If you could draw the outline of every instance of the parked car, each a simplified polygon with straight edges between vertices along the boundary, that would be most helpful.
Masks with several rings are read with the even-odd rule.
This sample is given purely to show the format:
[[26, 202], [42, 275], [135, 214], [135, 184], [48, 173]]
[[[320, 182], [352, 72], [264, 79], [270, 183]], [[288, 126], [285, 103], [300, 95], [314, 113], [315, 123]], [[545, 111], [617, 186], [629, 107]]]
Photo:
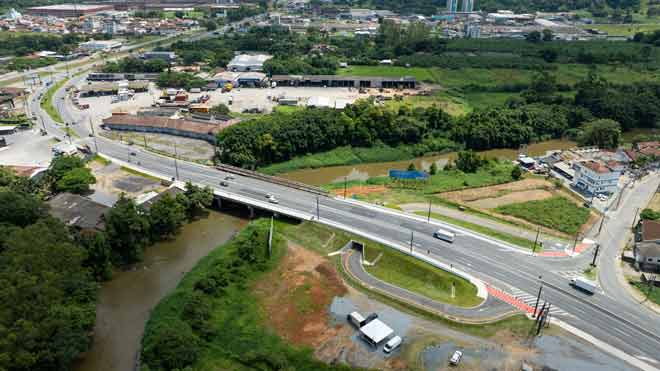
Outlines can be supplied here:
[[383, 349], [384, 353], [390, 353], [401, 345], [402, 341], [402, 338], [398, 336], [395, 336], [386, 343]]
[[462, 351], [458, 350], [456, 350], [451, 357], [449, 361], [449, 362], [452, 366], [456, 366], [459, 365], [463, 355]]

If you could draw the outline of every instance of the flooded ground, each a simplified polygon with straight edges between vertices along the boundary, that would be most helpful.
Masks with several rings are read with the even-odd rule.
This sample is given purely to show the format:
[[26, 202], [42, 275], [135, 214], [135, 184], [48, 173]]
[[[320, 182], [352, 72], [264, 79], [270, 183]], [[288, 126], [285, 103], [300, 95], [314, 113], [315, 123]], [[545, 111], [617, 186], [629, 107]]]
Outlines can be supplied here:
[[[410, 163], [414, 163], [417, 169], [428, 169], [434, 161], [441, 168], [449, 161], [456, 157], [456, 151], [440, 155], [421, 157], [410, 160], [353, 165], [337, 166], [314, 169], [306, 169], [298, 170], [283, 174], [280, 176], [290, 179], [313, 185], [320, 185], [335, 182], [343, 181], [345, 177], [349, 180], [365, 180], [370, 177], [386, 175], [390, 169], [406, 169]], [[531, 144], [527, 147], [527, 151], [528, 155], [535, 156], [542, 155], [551, 150], [557, 150], [571, 148], [576, 146], [575, 142], [560, 140], [551, 140], [543, 142]], [[496, 149], [479, 152], [483, 155], [490, 158], [495, 158], [516, 159], [519, 151], [511, 149]]]
[[111, 281], [104, 283], [99, 293], [94, 342], [92, 349], [74, 369], [78, 371], [128, 371], [133, 370], [144, 326], [152, 308], [166, 295], [174, 289], [185, 273], [212, 250], [227, 241], [246, 224], [245, 219], [212, 211], [207, 216], [183, 227], [180, 233], [175, 239], [155, 244], [146, 250], [144, 261], [128, 270], [116, 273]]
[[[491, 338], [486, 339], [462, 333], [438, 323], [415, 317], [374, 300], [363, 294], [352, 289], [344, 296], [335, 298], [329, 308], [332, 325], [349, 327], [353, 331], [349, 333], [351, 346], [346, 346], [343, 361], [355, 366], [369, 367], [388, 370], [405, 369], [431, 371], [454, 369], [447, 363], [454, 351], [460, 350], [464, 353], [459, 369], [464, 370], [486, 371], [495, 370], [519, 370], [523, 361], [537, 369], [554, 370], [610, 371], [631, 370], [632, 368], [624, 362], [599, 350], [592, 345], [558, 329], [553, 329], [547, 334], [529, 339], [515, 339], [504, 329]], [[380, 319], [393, 329], [395, 333], [404, 339], [403, 345], [390, 355], [384, 353], [381, 346], [373, 348], [359, 338], [358, 331], [349, 324], [345, 316], [352, 311], [357, 311], [363, 314], [377, 313]]]

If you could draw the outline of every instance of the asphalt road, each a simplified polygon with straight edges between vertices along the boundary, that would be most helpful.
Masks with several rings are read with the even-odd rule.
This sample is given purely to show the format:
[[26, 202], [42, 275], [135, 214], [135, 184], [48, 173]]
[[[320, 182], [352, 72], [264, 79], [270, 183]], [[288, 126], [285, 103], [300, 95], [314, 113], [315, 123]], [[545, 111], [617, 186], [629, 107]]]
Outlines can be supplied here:
[[[580, 271], [591, 259], [587, 254], [577, 258], [550, 259], [525, 255], [500, 247], [491, 240], [451, 227], [458, 235], [453, 245], [431, 237], [436, 226], [387, 211], [321, 196], [319, 200], [319, 217], [340, 224], [345, 228], [357, 230], [374, 235], [406, 247], [413, 232], [415, 248], [429, 250], [433, 256], [494, 286], [507, 291], [515, 289], [535, 295], [542, 281], [545, 285], [541, 297], [568, 314], [557, 317], [598, 339], [656, 368], [660, 365], [660, 322], [657, 315], [644, 307], [637, 305], [615, 288], [608, 269], [601, 267], [601, 276], [605, 276], [604, 291], [591, 296], [579, 292], [568, 286], [568, 277], [563, 273]], [[266, 193], [273, 193], [280, 201], [280, 205], [309, 214], [317, 214], [317, 197], [312, 194], [238, 175], [227, 187], [220, 187], [219, 182], [227, 175], [215, 169], [188, 162], [178, 161], [179, 179], [217, 188], [247, 197], [263, 200]], [[99, 151], [114, 158], [137, 163], [144, 169], [171, 176], [175, 174], [174, 160], [114, 142], [97, 136]], [[628, 192], [620, 210], [607, 225], [608, 234], [601, 234], [603, 257], [601, 265], [614, 264], [605, 258], [618, 248], [618, 242], [610, 240], [610, 236], [623, 236], [628, 226], [623, 223], [628, 209], [643, 202], [644, 197], [640, 196], [647, 188], [651, 189], [659, 176], [653, 174], [634, 192]], [[79, 114], [63, 104], [61, 113], [66, 122], [81, 120]], [[78, 124], [73, 127], [79, 135], [94, 148], [88, 134], [88, 125]], [[42, 114], [49, 133], [62, 135], [62, 128], [54, 124], [47, 115]], [[32, 112], [40, 112], [37, 101], [33, 99], [31, 105]]]

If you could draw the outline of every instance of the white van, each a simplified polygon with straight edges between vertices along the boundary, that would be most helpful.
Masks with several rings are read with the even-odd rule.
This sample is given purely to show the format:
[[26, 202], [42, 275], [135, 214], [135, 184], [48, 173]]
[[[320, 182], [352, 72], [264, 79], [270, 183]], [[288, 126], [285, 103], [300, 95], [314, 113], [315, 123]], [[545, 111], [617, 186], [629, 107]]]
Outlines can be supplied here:
[[453, 242], [455, 238], [455, 234], [451, 232], [444, 230], [440, 229], [433, 233], [434, 237], [447, 242]]
[[352, 324], [358, 329], [362, 326], [365, 321], [365, 319], [360, 313], [356, 312], [351, 312], [347, 317], [348, 321]]
[[401, 345], [402, 341], [402, 338], [398, 336], [395, 336], [386, 343], [383, 349], [384, 353], [390, 353]]

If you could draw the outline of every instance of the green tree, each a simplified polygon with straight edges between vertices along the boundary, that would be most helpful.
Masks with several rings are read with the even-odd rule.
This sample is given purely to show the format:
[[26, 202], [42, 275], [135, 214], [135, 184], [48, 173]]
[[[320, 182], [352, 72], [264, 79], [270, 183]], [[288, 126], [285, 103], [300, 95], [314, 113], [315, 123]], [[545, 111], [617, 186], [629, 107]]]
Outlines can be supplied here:
[[78, 194], [83, 194], [88, 193], [90, 189], [89, 185], [96, 183], [96, 179], [92, 174], [90, 169], [86, 168], [75, 168], [65, 173], [56, 183], [55, 189], [59, 192], [68, 192]]
[[645, 208], [640, 214], [640, 218], [643, 220], [656, 220], [660, 219], [660, 211], [655, 211], [651, 209], [647, 208]]
[[0, 299], [5, 304], [0, 312], [0, 370], [67, 370], [73, 361], [90, 348], [92, 331], [95, 321], [96, 285], [82, 265], [85, 252], [73, 244], [65, 226], [57, 220], [47, 218], [24, 228], [14, 230], [5, 242], [5, 249], [0, 255], [0, 280], [2, 284]]
[[85, 164], [83, 160], [78, 157], [74, 156], [63, 155], [55, 157], [51, 163], [47, 173], [47, 177], [50, 182], [53, 186], [68, 172], [74, 169], [80, 168], [84, 168]]
[[548, 29], [543, 29], [542, 32], [542, 39], [545, 43], [546, 42], [552, 41], [554, 36], [552, 30]]
[[537, 43], [541, 41], [542, 37], [541, 33], [539, 31], [533, 30], [535, 31], [532, 31], [526, 35], [526, 40], [530, 42]]
[[206, 208], [210, 207], [213, 201], [213, 190], [208, 186], [203, 188], [196, 186], [190, 182], [187, 182], [184, 193], [177, 194], [176, 199], [185, 208], [188, 219], [193, 219], [198, 215]]
[[438, 167], [436, 163], [437, 162], [433, 162], [430, 167], [429, 172], [430, 175], [436, 175], [438, 171]]
[[34, 223], [47, 215], [47, 209], [43, 202], [33, 195], [0, 188], [0, 224], [5, 223], [21, 227], [24, 227]]
[[152, 238], [152, 240], [157, 240], [169, 237], [177, 233], [180, 228], [187, 217], [184, 206], [168, 194], [165, 194], [164, 196], [153, 204], [149, 210], [149, 221]]
[[144, 209], [136, 205], [134, 201], [122, 194], [119, 199], [106, 215], [106, 231], [109, 242], [112, 249], [113, 259], [119, 263], [133, 263], [141, 260], [143, 256], [143, 250], [149, 242], [150, 231], [149, 228], [149, 221], [145, 213]]
[[585, 146], [594, 145], [600, 148], [610, 149], [614, 149], [618, 147], [621, 135], [621, 125], [616, 121], [608, 119], [599, 119], [584, 124], [581, 129], [581, 133], [578, 138], [579, 145]]
[[511, 175], [512, 179], [517, 180], [519, 180], [522, 176], [522, 172], [519, 166], [514, 166], [511, 171]]
[[178, 319], [173, 319], [152, 329], [152, 332], [145, 334], [142, 355], [143, 362], [149, 365], [151, 369], [158, 370], [174, 370], [183, 368], [192, 365], [197, 359], [200, 353], [200, 342], [198, 338], [187, 323]]
[[416, 169], [416, 167], [414, 163], [410, 163], [407, 168], [408, 171], [415, 171]]
[[457, 156], [455, 163], [456, 168], [466, 173], [474, 173], [483, 165], [485, 161], [477, 153], [467, 150], [469, 151], [460, 151]]
[[210, 111], [213, 113], [219, 114], [220, 115], [230, 115], [230, 109], [224, 104], [220, 103], [220, 104], [213, 106]]
[[97, 281], [102, 281], [109, 280], [112, 276], [112, 251], [104, 233], [92, 232], [82, 232], [78, 239], [80, 244], [85, 250], [87, 255], [83, 263], [83, 266], [88, 268]]

